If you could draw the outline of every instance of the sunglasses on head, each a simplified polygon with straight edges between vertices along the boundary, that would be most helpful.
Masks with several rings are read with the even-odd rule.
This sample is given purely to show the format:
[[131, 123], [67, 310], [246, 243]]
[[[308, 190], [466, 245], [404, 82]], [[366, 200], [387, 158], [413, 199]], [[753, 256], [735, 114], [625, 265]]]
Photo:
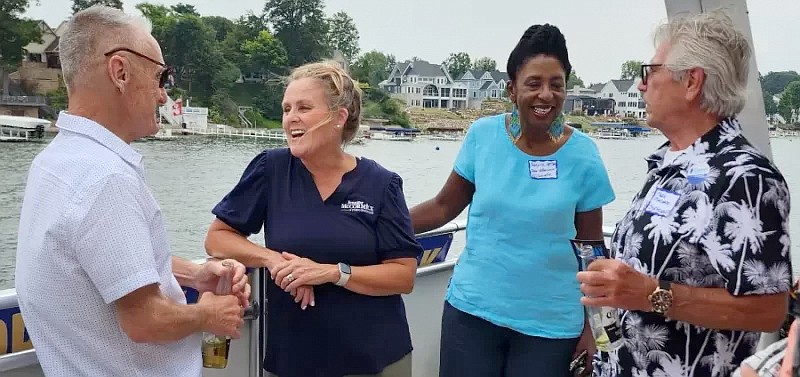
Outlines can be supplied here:
[[160, 75], [159, 80], [159, 88], [164, 88], [166, 84], [169, 80], [173, 72], [173, 68], [165, 63], [158, 62], [158, 61], [138, 52], [128, 48], [117, 48], [108, 52], [103, 55], [108, 57], [119, 52], [128, 52], [146, 60], [162, 67], [163, 69]]

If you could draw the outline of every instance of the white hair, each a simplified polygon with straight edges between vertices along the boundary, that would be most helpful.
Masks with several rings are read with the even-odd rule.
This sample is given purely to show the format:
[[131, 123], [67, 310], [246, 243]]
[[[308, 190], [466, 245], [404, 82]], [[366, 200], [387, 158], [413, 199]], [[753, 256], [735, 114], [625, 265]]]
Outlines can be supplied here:
[[705, 79], [701, 95], [701, 105], [704, 110], [721, 117], [733, 117], [742, 111], [745, 104], [750, 60], [752, 49], [745, 36], [735, 28], [731, 19], [721, 10], [689, 16], [671, 21], [659, 27], [655, 35], [655, 44], [669, 43], [670, 48], [664, 63], [665, 67], [673, 72], [676, 80], [681, 79], [687, 70], [694, 68], [702, 68], [705, 74]]
[[79, 12], [75, 13], [67, 23], [59, 41], [59, 52], [63, 78], [68, 89], [73, 88], [87, 68], [91, 67], [93, 62], [100, 60], [107, 51], [98, 51], [102, 47], [108, 45], [112, 42], [121, 43], [127, 40], [140, 45], [142, 41], [131, 41], [133, 35], [132, 30], [140, 29], [150, 33], [152, 28], [151, 23], [145, 18], [127, 14], [118, 9], [105, 6], [96, 5]]

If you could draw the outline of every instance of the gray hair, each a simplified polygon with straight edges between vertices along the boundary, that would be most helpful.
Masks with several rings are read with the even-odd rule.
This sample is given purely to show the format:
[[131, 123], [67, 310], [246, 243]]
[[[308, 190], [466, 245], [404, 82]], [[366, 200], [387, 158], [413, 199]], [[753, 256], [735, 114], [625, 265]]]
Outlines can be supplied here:
[[86, 69], [92, 66], [92, 62], [101, 59], [104, 52], [97, 50], [110, 42], [122, 42], [132, 36], [131, 30], [138, 28], [150, 33], [152, 26], [147, 19], [127, 14], [118, 9], [105, 6], [96, 5], [82, 11], [75, 13], [67, 23], [59, 41], [59, 52], [63, 78], [68, 89], [72, 88]]
[[669, 43], [670, 49], [664, 63], [665, 67], [674, 73], [675, 79], [680, 80], [687, 69], [702, 68], [705, 74], [705, 80], [701, 95], [701, 107], [708, 112], [723, 117], [735, 116], [742, 111], [745, 105], [750, 60], [752, 49], [745, 36], [735, 28], [731, 19], [721, 11], [717, 10], [707, 13], [694, 15], [674, 20], [659, 27], [655, 34], [655, 44]]

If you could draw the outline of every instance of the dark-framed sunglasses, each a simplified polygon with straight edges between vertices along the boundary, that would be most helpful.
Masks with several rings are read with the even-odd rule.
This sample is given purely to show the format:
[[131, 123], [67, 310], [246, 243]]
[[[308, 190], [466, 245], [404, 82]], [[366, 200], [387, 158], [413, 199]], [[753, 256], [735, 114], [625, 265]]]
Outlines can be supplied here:
[[128, 52], [146, 60], [162, 67], [163, 69], [159, 77], [159, 87], [164, 88], [167, 82], [170, 81], [170, 77], [173, 72], [173, 68], [165, 63], [162, 63], [143, 54], [131, 49], [122, 47], [111, 50], [103, 55], [108, 57], [119, 52]]
[[640, 75], [640, 76], [642, 80], [642, 84], [646, 85], [647, 83], [647, 79], [648, 75], [652, 73], [652, 68], [656, 67], [660, 67], [664, 65], [665, 64], [642, 64], [640, 70], [641, 70]]

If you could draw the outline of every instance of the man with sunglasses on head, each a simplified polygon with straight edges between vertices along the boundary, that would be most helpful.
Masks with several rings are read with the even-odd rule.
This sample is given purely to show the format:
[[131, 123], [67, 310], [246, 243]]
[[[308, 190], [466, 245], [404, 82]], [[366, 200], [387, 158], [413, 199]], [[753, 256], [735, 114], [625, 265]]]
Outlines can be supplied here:
[[791, 281], [790, 241], [788, 231], [790, 202], [788, 186], [778, 168], [743, 136], [737, 116], [744, 108], [752, 47], [728, 16], [718, 11], [674, 20], [658, 29], [655, 56], [644, 68], [639, 88], [647, 105], [647, 124], [661, 131], [668, 141], [646, 159], [648, 172], [643, 187], [633, 199], [630, 210], [617, 225], [611, 239], [612, 259], [594, 261], [585, 272], [577, 273], [586, 306], [619, 308], [624, 342], [620, 349], [600, 353], [593, 372], [599, 376], [729, 376], [755, 349], [761, 333], [779, 329], [785, 317]]
[[[57, 123], [59, 133], [31, 164], [21, 211], [16, 266], [16, 288], [21, 311], [41, 367], [47, 377], [98, 376], [201, 376], [201, 333], [206, 332], [238, 338], [250, 290], [244, 266], [233, 260], [213, 261], [200, 265], [170, 255], [167, 235], [160, 209], [145, 182], [141, 155], [129, 145], [133, 140], [156, 133], [159, 125], [153, 111], [167, 99], [163, 86], [170, 75], [157, 42], [150, 34], [147, 23], [113, 8], [96, 6], [75, 14], [68, 22], [59, 42], [61, 65], [69, 99], [68, 111], [60, 113]], [[188, 306], [181, 286], [191, 287], [202, 293], [198, 303]], [[232, 279], [232, 294], [218, 296], [213, 291], [221, 279]]]

